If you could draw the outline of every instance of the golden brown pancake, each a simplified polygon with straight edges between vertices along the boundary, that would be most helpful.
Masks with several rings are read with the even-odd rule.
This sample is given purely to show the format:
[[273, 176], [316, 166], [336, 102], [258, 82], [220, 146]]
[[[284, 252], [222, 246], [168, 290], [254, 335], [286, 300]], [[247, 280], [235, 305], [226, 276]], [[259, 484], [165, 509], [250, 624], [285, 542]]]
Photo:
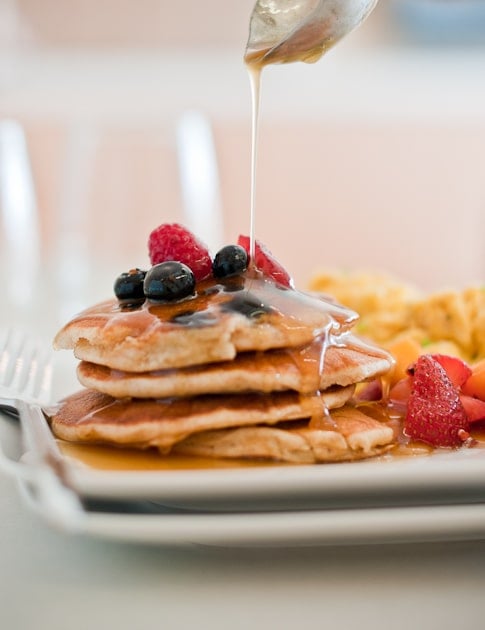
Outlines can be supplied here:
[[235, 395], [211, 395], [182, 399], [116, 399], [105, 394], [87, 389], [72, 395], [62, 401], [51, 416], [51, 428], [58, 438], [78, 442], [103, 443], [145, 448], [154, 446], [164, 453], [169, 452], [173, 445], [192, 434], [206, 430], [264, 424], [271, 425], [284, 421], [322, 416], [325, 406], [330, 409], [341, 406], [352, 396], [354, 388], [350, 386], [345, 388], [337, 387], [316, 395], [303, 396], [295, 392], [282, 392], [267, 394]]
[[311, 343], [318, 336], [338, 336], [348, 331], [358, 318], [354, 312], [321, 298], [277, 285], [261, 277], [238, 276], [221, 282], [207, 281], [198, 284], [196, 296], [178, 302], [158, 304], [148, 301], [139, 305], [127, 306], [113, 299], [86, 310], [63, 327], [54, 340], [55, 348], [74, 349], [76, 358], [126, 372], [144, 372], [191, 366], [231, 360], [240, 352], [296, 347]]
[[[241, 353], [234, 360], [178, 369], [137, 373], [124, 372], [84, 361], [79, 364], [77, 372], [79, 381], [85, 386], [116, 397], [130, 397], [153, 398], [194, 396], [203, 394], [222, 393], [266, 392], [291, 390], [310, 394], [318, 390], [324, 390], [334, 385], [347, 386], [375, 377], [388, 371], [393, 361], [387, 353], [350, 337], [346, 339], [348, 345], [343, 347], [331, 346], [324, 351], [324, 340], [318, 339], [308, 346], [300, 348]], [[320, 360], [324, 361], [323, 370], [320, 369]]]
[[174, 446], [173, 452], [186, 455], [219, 458], [258, 458], [295, 463], [313, 464], [327, 462], [352, 461], [376, 456], [386, 451], [393, 441], [393, 430], [388, 426], [371, 418], [355, 408], [346, 406], [331, 413], [330, 419], [324, 428], [313, 428], [308, 422], [279, 424], [273, 427], [244, 427], [232, 429], [207, 431], [191, 435]]
[[112, 299], [80, 313], [59, 332], [54, 341], [56, 348], [72, 348], [79, 359], [78, 378], [86, 389], [63, 400], [51, 416], [51, 428], [58, 438], [76, 442], [110, 444], [141, 448], [155, 447], [165, 454], [176, 448], [179, 452], [216, 457], [257, 457], [294, 462], [317, 462], [359, 459], [381, 453], [393, 439], [393, 430], [355, 410], [329, 418], [328, 410], [345, 406], [358, 383], [388, 372], [393, 362], [388, 353], [362, 342], [350, 333], [358, 315], [328, 300], [277, 285], [261, 276], [248, 274], [220, 281], [210, 280], [198, 284], [196, 295], [174, 303], [155, 303], [148, 301], [130, 305]]

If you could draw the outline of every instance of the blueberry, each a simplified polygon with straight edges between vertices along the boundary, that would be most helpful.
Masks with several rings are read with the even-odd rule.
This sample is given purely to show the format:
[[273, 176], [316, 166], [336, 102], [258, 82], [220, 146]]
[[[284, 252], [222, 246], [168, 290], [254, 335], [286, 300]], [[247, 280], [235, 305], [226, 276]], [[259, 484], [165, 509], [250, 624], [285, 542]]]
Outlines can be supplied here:
[[146, 274], [144, 282], [144, 293], [147, 298], [154, 301], [173, 301], [181, 299], [194, 294], [195, 290], [195, 278], [193, 273], [190, 268], [180, 262], [172, 261], [166, 261], [153, 266]]
[[143, 285], [146, 272], [136, 268], [123, 273], [115, 280], [114, 287], [114, 292], [117, 298], [122, 301], [133, 301], [144, 300], [144, 294]]
[[248, 261], [248, 257], [245, 249], [238, 245], [227, 245], [220, 250], [216, 255], [213, 262], [213, 275], [217, 278], [229, 277], [243, 273], [247, 269]]

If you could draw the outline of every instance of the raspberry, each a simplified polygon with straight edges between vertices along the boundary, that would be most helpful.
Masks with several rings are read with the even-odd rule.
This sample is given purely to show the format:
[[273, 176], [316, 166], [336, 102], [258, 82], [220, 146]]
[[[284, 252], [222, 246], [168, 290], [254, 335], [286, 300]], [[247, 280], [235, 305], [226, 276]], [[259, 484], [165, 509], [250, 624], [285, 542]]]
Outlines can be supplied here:
[[408, 403], [404, 426], [405, 434], [414, 439], [420, 440], [436, 447], [455, 447], [463, 444], [463, 436], [468, 432], [469, 426], [468, 418], [460, 398], [458, 389], [454, 386], [441, 364], [432, 355], [422, 355], [415, 364], [412, 388]]
[[[272, 279], [277, 283], [289, 288], [293, 287], [293, 282], [289, 274], [273, 256], [264, 244], [257, 240], [255, 242], [255, 265], [263, 274]], [[245, 249], [249, 259], [250, 249], [250, 238], [247, 236], [240, 235], [238, 239], [238, 245]]]
[[149, 237], [148, 246], [151, 264], [154, 265], [168, 261], [175, 261], [183, 263], [191, 269], [197, 282], [210, 276], [212, 272], [212, 262], [207, 247], [182, 225], [175, 223], [170, 224], [166, 223], [161, 225], [152, 231]]

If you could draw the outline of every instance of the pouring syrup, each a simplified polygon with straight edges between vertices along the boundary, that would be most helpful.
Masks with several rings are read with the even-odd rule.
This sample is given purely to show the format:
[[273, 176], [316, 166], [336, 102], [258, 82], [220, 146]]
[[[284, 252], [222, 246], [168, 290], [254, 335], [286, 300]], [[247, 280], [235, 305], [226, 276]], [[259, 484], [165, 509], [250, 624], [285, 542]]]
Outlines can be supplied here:
[[255, 223], [257, 154], [261, 96], [261, 77], [263, 68], [270, 64], [300, 61], [311, 63], [316, 61], [342, 38], [361, 24], [376, 6], [378, 0], [257, 0], [250, 19], [250, 30], [244, 58], [249, 73], [252, 99], [251, 173], [250, 219], [250, 260], [255, 261]]

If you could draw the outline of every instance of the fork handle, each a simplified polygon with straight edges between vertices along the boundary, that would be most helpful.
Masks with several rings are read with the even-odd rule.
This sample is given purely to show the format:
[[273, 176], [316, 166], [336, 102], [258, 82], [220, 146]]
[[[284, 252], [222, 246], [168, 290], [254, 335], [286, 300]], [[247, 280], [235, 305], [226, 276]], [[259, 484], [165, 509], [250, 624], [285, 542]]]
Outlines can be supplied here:
[[[7, 455], [0, 440], [0, 472], [4, 473], [18, 482], [24, 498], [31, 497], [27, 502], [30, 508], [35, 506], [35, 510], [53, 525], [68, 531], [72, 531], [80, 527], [84, 516], [84, 510], [77, 494], [62, 482], [62, 480], [57, 473], [61, 472], [55, 465], [55, 452], [49, 453], [49, 449], [25, 462], [15, 460]], [[28, 436], [24, 435], [24, 443], [26, 447], [32, 439], [36, 439], [36, 436]], [[38, 413], [42, 414], [42, 410], [38, 408]], [[46, 426], [44, 416], [42, 420]], [[28, 494], [26, 487], [30, 488]], [[43, 430], [42, 424], [39, 431]]]
[[[13, 478], [31, 483], [35, 481], [33, 472], [30, 466], [23, 463], [12, 458], [5, 453], [1, 439], [0, 441], [0, 472], [1, 472]], [[18, 419], [18, 414], [11, 413], [13, 414], [7, 414]], [[2, 413], [4, 413], [5, 409], [2, 409]]]
[[62, 481], [66, 482], [65, 463], [61, 455], [42, 409], [39, 405], [26, 403], [25, 401], [19, 400], [17, 405], [22, 433], [23, 442], [25, 450], [30, 455], [29, 461], [42, 468], [47, 467], [53, 469], [60, 477]]

